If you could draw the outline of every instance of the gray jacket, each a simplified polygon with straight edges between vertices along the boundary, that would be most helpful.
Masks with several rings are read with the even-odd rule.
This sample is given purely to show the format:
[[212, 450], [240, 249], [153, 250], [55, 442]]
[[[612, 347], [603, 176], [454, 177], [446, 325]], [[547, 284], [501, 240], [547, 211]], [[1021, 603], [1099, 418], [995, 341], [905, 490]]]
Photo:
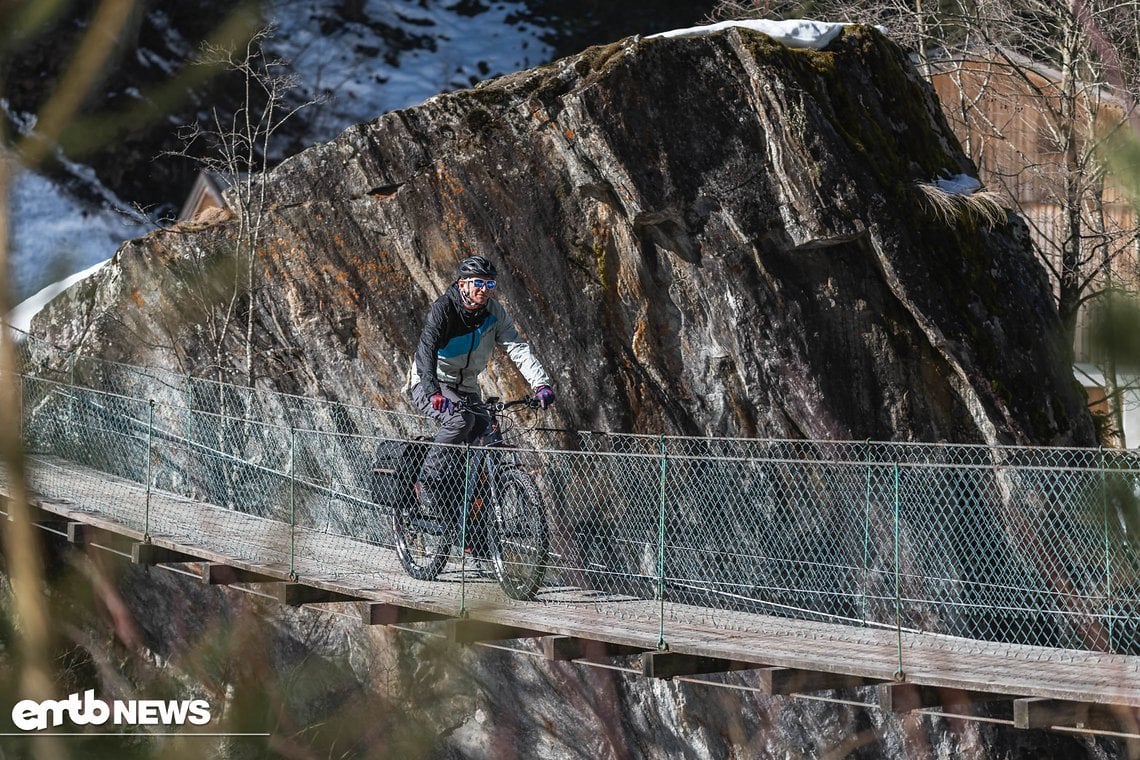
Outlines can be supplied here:
[[483, 308], [473, 311], [463, 307], [457, 284], [453, 283], [431, 306], [415, 354], [412, 372], [427, 397], [438, 391], [442, 382], [465, 392], [479, 393], [478, 374], [484, 370], [495, 346], [501, 346], [533, 388], [551, 384], [549, 377], [534, 355], [528, 343], [520, 336], [507, 312], [497, 300], [491, 298]]

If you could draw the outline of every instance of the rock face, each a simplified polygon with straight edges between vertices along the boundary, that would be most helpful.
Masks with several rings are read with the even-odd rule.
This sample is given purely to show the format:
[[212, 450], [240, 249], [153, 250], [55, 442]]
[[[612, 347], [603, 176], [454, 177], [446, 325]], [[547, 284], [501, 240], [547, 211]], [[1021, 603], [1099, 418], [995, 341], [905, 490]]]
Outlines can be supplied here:
[[[570, 428], [807, 438], [1091, 445], [1092, 425], [1070, 376], [1045, 276], [1029, 254], [1024, 226], [1016, 217], [987, 226], [960, 200], [941, 214], [918, 183], [972, 171], [927, 88], [898, 48], [873, 29], [850, 27], [824, 51], [794, 50], [739, 28], [700, 38], [632, 38], [386, 115], [295, 156], [261, 179], [267, 201], [247, 208], [261, 218], [250, 279], [241, 252], [249, 241], [238, 220], [165, 230], [126, 244], [100, 275], [56, 302], [33, 326], [44, 337], [122, 360], [242, 378], [283, 390], [400, 409], [410, 405], [400, 390], [424, 314], [461, 257], [478, 251], [498, 261], [502, 296], [558, 384], [560, 424]], [[503, 361], [489, 371], [485, 391], [523, 392], [523, 380]]]

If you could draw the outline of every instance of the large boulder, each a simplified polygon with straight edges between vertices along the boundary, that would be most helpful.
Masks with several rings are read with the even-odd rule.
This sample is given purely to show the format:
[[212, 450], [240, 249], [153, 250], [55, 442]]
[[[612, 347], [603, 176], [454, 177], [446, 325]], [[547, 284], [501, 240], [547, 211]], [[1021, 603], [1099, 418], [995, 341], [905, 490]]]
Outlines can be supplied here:
[[[399, 409], [410, 408], [402, 388], [424, 315], [462, 256], [478, 251], [499, 262], [502, 297], [556, 380], [561, 424], [572, 428], [744, 436], [1088, 445], [1095, 442], [1090, 418], [1072, 377], [1045, 275], [1030, 253], [1024, 224], [1013, 215], [987, 219], [963, 196], [938, 196], [926, 185], [938, 178], [975, 172], [905, 53], [875, 29], [851, 26], [822, 50], [793, 49], [746, 28], [687, 38], [631, 38], [353, 125], [334, 141], [303, 151], [253, 183], [267, 200], [232, 199], [245, 213], [232, 220], [160, 231], [126, 244], [98, 275], [56, 302], [33, 324], [35, 333], [119, 360], [212, 373], [277, 389]], [[501, 358], [488, 373], [486, 389], [508, 394], [526, 390], [521, 377]], [[241, 217], [257, 219], [256, 241], [242, 230]], [[253, 247], [251, 277], [245, 251]]]

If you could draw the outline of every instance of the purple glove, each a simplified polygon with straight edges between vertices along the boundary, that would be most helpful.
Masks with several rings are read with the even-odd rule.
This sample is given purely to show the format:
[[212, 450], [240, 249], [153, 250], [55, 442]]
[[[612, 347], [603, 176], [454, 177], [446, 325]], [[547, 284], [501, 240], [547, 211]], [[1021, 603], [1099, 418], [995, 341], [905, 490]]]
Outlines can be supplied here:
[[450, 411], [452, 407], [452, 402], [440, 392], [438, 391], [431, 396], [431, 403], [436, 412], [442, 413], [446, 413]]
[[541, 409], [545, 409], [554, 404], [555, 400], [555, 395], [553, 391], [549, 386], [543, 385], [536, 389], [535, 393], [535, 397]]

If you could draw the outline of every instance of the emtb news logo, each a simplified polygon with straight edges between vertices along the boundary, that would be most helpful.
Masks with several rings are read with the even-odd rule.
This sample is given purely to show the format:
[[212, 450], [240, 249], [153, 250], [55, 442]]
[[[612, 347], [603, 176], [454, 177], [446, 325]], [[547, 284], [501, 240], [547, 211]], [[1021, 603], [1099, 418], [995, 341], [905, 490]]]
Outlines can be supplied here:
[[21, 731], [36, 731], [62, 725], [66, 719], [76, 726], [126, 725], [151, 725], [180, 726], [188, 724], [199, 726], [208, 724], [211, 719], [209, 702], [200, 699], [175, 701], [157, 700], [115, 700], [110, 703], [96, 698], [94, 690], [87, 690], [81, 695], [73, 692], [66, 699], [38, 701], [25, 699], [16, 703], [12, 710], [12, 721]]

